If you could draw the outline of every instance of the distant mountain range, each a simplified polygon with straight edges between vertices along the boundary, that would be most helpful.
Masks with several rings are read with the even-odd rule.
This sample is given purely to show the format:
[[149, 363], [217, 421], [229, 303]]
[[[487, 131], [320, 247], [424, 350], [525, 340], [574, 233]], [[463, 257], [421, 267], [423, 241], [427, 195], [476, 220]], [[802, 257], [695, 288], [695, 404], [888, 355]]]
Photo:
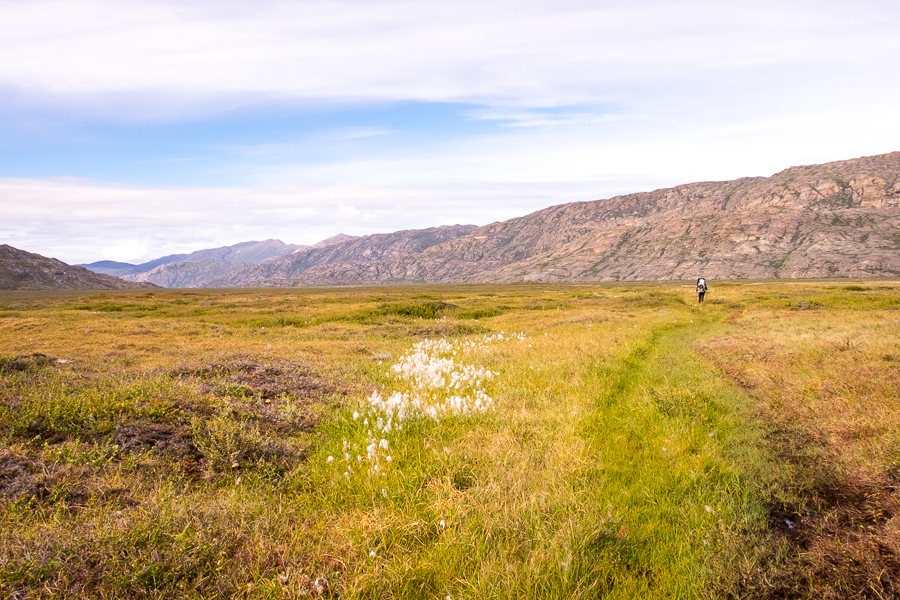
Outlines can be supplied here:
[[693, 183], [673, 188], [551, 207], [522, 217], [481, 227], [462, 237], [408, 255], [378, 260], [337, 262], [312, 266], [301, 272], [248, 273], [242, 282], [232, 277], [228, 285], [269, 286], [307, 286], [385, 283], [570, 282], [690, 279], [703, 276], [709, 279], [871, 277], [900, 275], [900, 151], [888, 154], [811, 166], [793, 167], [770, 177], [741, 178], [733, 181]]
[[157, 288], [158, 286], [147, 283], [136, 283], [123, 280], [109, 275], [93, 272], [83, 267], [69, 265], [58, 260], [31, 253], [3, 244], [0, 248], [0, 290], [14, 290], [19, 291], [69, 289], [95, 289], [100, 290], [142, 288]]
[[168, 256], [139, 265], [103, 261], [84, 266], [93, 271], [121, 277], [136, 283], [152, 283], [166, 287], [309, 286], [389, 283], [566, 282], [692, 279], [701, 276], [712, 279], [900, 276], [900, 151], [888, 154], [811, 166], [793, 167], [769, 177], [742, 178], [733, 181], [694, 183], [661, 190], [617, 196], [609, 199], [554, 206], [525, 216], [484, 226], [458, 225], [356, 237], [339, 235], [312, 246], [300, 246], [269, 240]]
[[339, 234], [311, 246], [286, 244], [279, 240], [254, 241], [238, 243], [234, 245], [196, 251], [188, 254], [177, 254], [165, 256], [142, 264], [134, 264], [111, 261], [103, 261], [80, 265], [95, 272], [107, 274], [137, 282], [148, 282], [164, 287], [200, 287], [209, 282], [243, 270], [254, 264], [261, 263], [304, 250], [322, 248], [356, 238], [343, 234]]

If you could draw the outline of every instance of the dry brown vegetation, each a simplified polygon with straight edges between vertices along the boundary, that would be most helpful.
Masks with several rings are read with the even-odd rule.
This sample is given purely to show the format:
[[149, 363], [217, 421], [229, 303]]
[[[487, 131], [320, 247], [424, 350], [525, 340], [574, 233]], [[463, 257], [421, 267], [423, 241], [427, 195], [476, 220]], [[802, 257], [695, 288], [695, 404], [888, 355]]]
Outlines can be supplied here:
[[[13, 294], [0, 295], [0, 593], [8, 598], [328, 597], [579, 598], [890, 598], [900, 595], [900, 437], [900, 286], [894, 281], [713, 283], [706, 305], [697, 307], [690, 286], [675, 283], [566, 286], [473, 286], [312, 290], [250, 290]], [[482, 417], [413, 424], [390, 443], [397, 471], [377, 481], [348, 478], [326, 458], [342, 456], [342, 440], [362, 445], [368, 432], [351, 414], [369, 393], [397, 385], [388, 368], [413, 342], [427, 338], [470, 339], [503, 331], [524, 331], [525, 341], [490, 348], [472, 359], [500, 374], [488, 391], [497, 401], [496, 411]]]
[[[889, 285], [822, 286], [811, 293], [796, 284], [782, 286], [785, 300], [803, 293], [811, 299], [788, 301], [786, 310], [734, 310], [729, 334], [712, 337], [696, 344], [701, 353], [710, 359], [754, 401], [750, 413], [769, 427], [765, 440], [774, 459], [786, 467], [787, 479], [773, 488], [769, 511], [770, 534], [787, 547], [785, 559], [745, 574], [736, 596], [760, 598], [892, 598], [900, 595], [900, 370], [900, 310], [882, 310], [873, 297], [896, 289]], [[849, 310], [834, 306], [850, 302], [827, 297], [830, 290], [856, 294], [858, 310]]]

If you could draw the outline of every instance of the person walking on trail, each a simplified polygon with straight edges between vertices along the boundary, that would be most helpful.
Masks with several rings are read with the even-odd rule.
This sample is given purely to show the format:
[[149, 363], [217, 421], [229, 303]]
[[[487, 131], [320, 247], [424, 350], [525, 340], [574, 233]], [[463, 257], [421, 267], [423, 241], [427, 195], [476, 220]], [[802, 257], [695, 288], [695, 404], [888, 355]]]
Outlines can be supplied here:
[[708, 288], [705, 279], [701, 277], [697, 280], [697, 284], [696, 288], [698, 295], [698, 302], [703, 304], [705, 294]]

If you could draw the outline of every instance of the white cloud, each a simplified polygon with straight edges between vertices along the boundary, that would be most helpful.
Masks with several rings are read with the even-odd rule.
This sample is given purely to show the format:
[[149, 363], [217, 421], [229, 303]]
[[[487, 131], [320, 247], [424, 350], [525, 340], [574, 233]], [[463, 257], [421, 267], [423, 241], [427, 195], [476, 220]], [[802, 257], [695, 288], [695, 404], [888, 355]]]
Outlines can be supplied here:
[[[249, 182], [244, 187], [140, 187], [70, 179], [0, 179], [0, 241], [72, 262], [129, 256], [133, 260], [268, 237], [309, 244], [336, 233], [362, 234], [462, 222], [482, 224], [568, 201], [594, 199], [696, 180], [768, 175], [785, 167], [894, 151], [900, 134], [895, 105], [900, 83], [894, 75], [900, 59], [899, 4], [876, 0], [853, 2], [793, 0], [730, 4], [711, 0], [614, 2], [560, 0], [423, 2], [414, 0], [198, 1], [152, 0], [0, 0], [0, 82], [5, 114], [42, 109], [96, 120], [186, 119], [258, 104], [330, 106], [389, 101], [461, 102], [483, 107], [467, 117], [501, 124], [500, 132], [407, 142], [390, 127], [342, 126], [293, 142], [224, 145], [213, 149], [234, 160], [224, 168]], [[367, 154], [342, 154], [335, 146], [364, 146], [368, 138], [392, 142]], [[305, 149], [329, 148], [310, 161]]]
[[504, 126], [511, 127], [549, 128], [579, 126], [606, 123], [615, 121], [645, 119], [647, 115], [597, 114], [589, 112], [527, 110], [503, 108], [490, 108], [469, 111], [465, 114], [469, 119], [499, 121], [503, 122]]
[[139, 261], [148, 255], [149, 251], [148, 247], [143, 241], [136, 239], [124, 240], [114, 245], [105, 248], [103, 254], [110, 260], [121, 262]]
[[253, 188], [157, 188], [113, 185], [83, 180], [0, 179], [0, 196], [9, 207], [0, 226], [0, 242], [72, 263], [85, 263], [106, 259], [133, 262], [245, 241], [277, 238], [289, 243], [311, 244], [338, 233], [361, 235], [461, 223], [480, 225], [525, 214], [560, 202], [592, 199], [633, 188], [635, 181], [529, 184], [484, 184], [429, 186], [319, 186], [301, 185]]
[[[711, 78], [734, 78], [745, 72], [768, 87], [779, 80], [795, 89], [832, 75], [835, 88], [893, 68], [900, 43], [893, 26], [900, 11], [894, 3], [870, 2], [760, 2], [744, 5], [709, 0], [621, 2], [499, 1], [417, 2], [413, 0], [220, 2], [176, 2], [164, 0], [36, 0], [0, 3], [0, 86], [56, 101], [98, 103], [113, 113], [180, 111], [193, 104], [205, 108], [292, 98], [312, 99], [460, 101], [522, 107], [567, 105], [603, 101], [636, 101], [642, 89], [662, 90], [709, 84]], [[881, 87], [896, 90], [896, 83], [884, 82]]]

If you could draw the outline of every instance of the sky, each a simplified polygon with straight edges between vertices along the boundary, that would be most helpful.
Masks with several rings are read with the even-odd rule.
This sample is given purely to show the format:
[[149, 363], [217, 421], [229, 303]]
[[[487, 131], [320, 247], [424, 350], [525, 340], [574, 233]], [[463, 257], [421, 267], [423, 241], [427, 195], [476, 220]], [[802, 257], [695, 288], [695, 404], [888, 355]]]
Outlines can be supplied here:
[[616, 2], [569, 0], [538, 1], [266, 0], [254, 1], [0, 0], [0, 242], [72, 263], [112, 260], [136, 263], [170, 254], [270, 238], [307, 245], [337, 234], [362, 235], [458, 223], [484, 225], [566, 202], [594, 200], [692, 182], [770, 175], [794, 165], [821, 163], [900, 150], [900, 4], [893, 0], [740, 2], [639, 0]]

